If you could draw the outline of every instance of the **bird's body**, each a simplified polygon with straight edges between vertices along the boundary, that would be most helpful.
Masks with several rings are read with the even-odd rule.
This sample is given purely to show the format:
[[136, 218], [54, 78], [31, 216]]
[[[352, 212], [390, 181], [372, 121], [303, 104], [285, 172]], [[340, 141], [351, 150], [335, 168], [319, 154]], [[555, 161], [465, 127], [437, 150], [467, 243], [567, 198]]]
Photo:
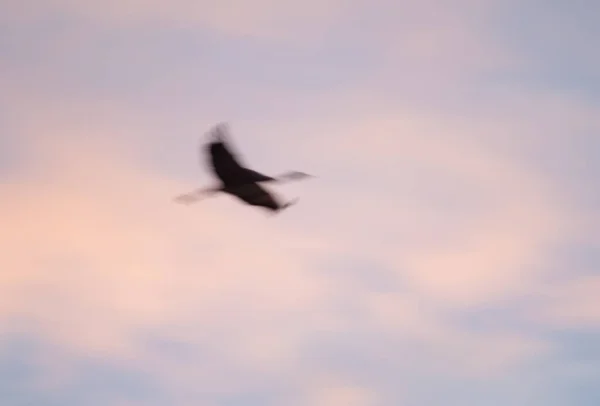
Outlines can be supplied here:
[[[271, 177], [245, 167], [227, 144], [225, 137], [224, 123], [213, 128], [211, 132], [212, 140], [202, 148], [203, 155], [208, 155], [211, 170], [220, 181], [220, 186], [216, 188], [201, 190], [201, 194], [221, 192], [229, 194], [250, 205], [264, 208], [272, 212], [277, 212], [295, 203], [295, 201], [282, 204], [278, 202], [274, 195], [263, 187], [260, 183], [304, 178], [309, 175], [298, 172], [291, 172], [278, 178]], [[185, 195], [180, 197], [181, 202], [191, 202], [196, 200], [197, 195]]]
[[249, 205], [263, 207], [272, 211], [279, 211], [283, 206], [277, 202], [274, 196], [263, 187], [257, 183], [248, 183], [243, 185], [237, 186], [224, 187], [222, 191], [231, 195], [248, 204]]

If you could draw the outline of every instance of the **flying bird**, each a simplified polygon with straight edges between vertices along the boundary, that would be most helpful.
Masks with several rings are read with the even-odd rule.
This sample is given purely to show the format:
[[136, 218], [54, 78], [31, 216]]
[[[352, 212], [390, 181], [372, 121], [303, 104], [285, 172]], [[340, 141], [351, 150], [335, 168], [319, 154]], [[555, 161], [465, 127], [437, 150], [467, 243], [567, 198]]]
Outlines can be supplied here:
[[209, 196], [222, 192], [234, 196], [248, 205], [262, 207], [273, 213], [278, 212], [296, 203], [298, 199], [282, 203], [261, 184], [266, 183], [271, 183], [305, 179], [311, 176], [303, 172], [291, 171], [276, 177], [271, 177], [248, 168], [231, 148], [228, 138], [226, 124], [220, 123], [213, 127], [209, 132], [210, 141], [201, 148], [201, 155], [206, 156], [211, 171], [220, 181], [219, 185], [215, 187], [200, 189], [190, 193], [178, 196], [175, 200], [181, 203], [190, 204]]

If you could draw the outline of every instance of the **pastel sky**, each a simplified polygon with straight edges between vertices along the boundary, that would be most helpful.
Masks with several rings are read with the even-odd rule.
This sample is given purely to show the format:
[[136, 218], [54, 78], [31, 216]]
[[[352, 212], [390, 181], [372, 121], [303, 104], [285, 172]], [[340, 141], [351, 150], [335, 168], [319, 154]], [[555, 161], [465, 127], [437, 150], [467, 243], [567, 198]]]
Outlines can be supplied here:
[[[0, 7], [0, 400], [1, 406], [596, 406], [600, 404], [600, 64], [600, 2], [589, 0], [390, 0], [258, 1], [226, 0], [3, 0]], [[271, 175], [295, 169], [318, 175], [314, 180], [276, 187], [283, 199], [300, 198], [299, 204], [274, 218], [223, 195], [189, 207], [173, 203], [174, 196], [214, 182], [198, 155], [198, 145], [211, 126], [228, 121], [235, 145], [254, 168]]]

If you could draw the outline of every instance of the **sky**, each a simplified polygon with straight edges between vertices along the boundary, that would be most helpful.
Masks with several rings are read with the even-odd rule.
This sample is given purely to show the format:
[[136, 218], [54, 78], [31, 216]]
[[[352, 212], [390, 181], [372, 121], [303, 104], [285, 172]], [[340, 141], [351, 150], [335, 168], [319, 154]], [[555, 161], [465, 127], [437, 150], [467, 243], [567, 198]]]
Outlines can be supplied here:
[[[0, 5], [0, 349], [0, 404], [8, 406], [447, 406], [597, 406], [600, 401], [600, 197], [600, 52], [600, 3], [589, 0], [424, 0], [226, 1], [4, 0]], [[250, 166], [269, 175], [297, 169], [317, 176], [309, 181], [273, 187], [282, 200], [300, 197], [299, 203], [274, 217], [223, 195], [189, 206], [174, 204], [173, 197], [214, 182], [198, 149], [209, 129], [218, 122], [228, 122], [233, 143]]]

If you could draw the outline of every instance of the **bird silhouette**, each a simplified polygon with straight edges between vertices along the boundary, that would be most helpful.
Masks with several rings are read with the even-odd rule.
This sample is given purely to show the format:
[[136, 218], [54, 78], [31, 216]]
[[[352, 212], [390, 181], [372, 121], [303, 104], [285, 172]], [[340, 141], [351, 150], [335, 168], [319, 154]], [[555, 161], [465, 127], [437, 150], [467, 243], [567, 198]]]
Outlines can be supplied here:
[[275, 177], [268, 176], [248, 168], [242, 161], [238, 155], [234, 153], [230, 145], [226, 123], [220, 123], [211, 128], [208, 134], [210, 139], [201, 149], [201, 154], [207, 158], [208, 164], [212, 172], [220, 181], [220, 186], [200, 189], [177, 197], [176, 201], [186, 204], [190, 204], [220, 192], [228, 194], [237, 198], [248, 205], [261, 207], [273, 213], [278, 212], [296, 203], [298, 199], [283, 203], [279, 202], [273, 193], [268, 191], [262, 184], [299, 180], [312, 177], [306, 173], [295, 171], [290, 171], [279, 176]]

